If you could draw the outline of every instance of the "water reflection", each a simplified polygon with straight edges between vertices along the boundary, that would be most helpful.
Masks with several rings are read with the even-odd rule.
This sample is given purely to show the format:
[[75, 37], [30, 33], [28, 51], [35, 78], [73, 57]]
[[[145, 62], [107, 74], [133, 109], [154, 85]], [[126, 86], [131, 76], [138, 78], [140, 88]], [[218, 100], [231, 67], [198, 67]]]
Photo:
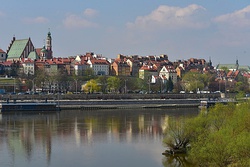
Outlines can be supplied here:
[[184, 153], [183, 155], [179, 154], [180, 155], [166, 155], [163, 159], [163, 163], [164, 167], [190, 167], [194, 166], [188, 159], [186, 155]]
[[[75, 159], [75, 166], [82, 166], [88, 163], [91, 166], [101, 166], [103, 163], [98, 155], [103, 150], [95, 148], [98, 146], [109, 146], [104, 152], [112, 155], [115, 159], [116, 149], [120, 150], [120, 154], [128, 159], [132, 159], [139, 154], [146, 150], [150, 158], [144, 156], [139, 158], [145, 158], [146, 164], [141, 164], [145, 167], [153, 162], [147, 163], [153, 156], [158, 157], [154, 161], [160, 161], [155, 163], [154, 166], [164, 166], [165, 162], [160, 162], [162, 157], [161, 153], [164, 149], [161, 143], [163, 137], [162, 133], [166, 126], [166, 120], [170, 117], [175, 117], [181, 115], [196, 115], [199, 110], [189, 109], [175, 109], [171, 110], [143, 110], [139, 111], [125, 110], [81, 111], [64, 111], [58, 114], [40, 115], [2, 115], [0, 122], [0, 161], [4, 163], [4, 166], [33, 166], [67, 166], [67, 163], [61, 163], [62, 160]], [[131, 162], [127, 162], [134, 166], [142, 162], [137, 162], [137, 157]], [[142, 149], [134, 152], [138, 152], [130, 155], [127, 153], [136, 148]], [[119, 165], [114, 162], [107, 162], [107, 165]], [[82, 158], [82, 154], [87, 155]], [[169, 163], [169, 158], [165, 163]], [[125, 149], [131, 148], [130, 151]], [[63, 157], [58, 158], [59, 155]]]

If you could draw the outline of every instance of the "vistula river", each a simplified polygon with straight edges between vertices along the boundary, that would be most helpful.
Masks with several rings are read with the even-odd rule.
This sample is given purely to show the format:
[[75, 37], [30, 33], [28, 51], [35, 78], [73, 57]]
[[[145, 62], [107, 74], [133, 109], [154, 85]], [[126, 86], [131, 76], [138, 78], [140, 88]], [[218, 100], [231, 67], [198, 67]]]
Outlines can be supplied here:
[[1, 115], [0, 124], [0, 166], [7, 167], [93, 167], [157, 167], [174, 166], [179, 164], [178, 160], [163, 156], [162, 153], [165, 149], [162, 143], [164, 130], [169, 117], [190, 116], [196, 116], [199, 111], [194, 107], [189, 109], [167, 109], [115, 110], [63, 111], [54, 114], [12, 115]]

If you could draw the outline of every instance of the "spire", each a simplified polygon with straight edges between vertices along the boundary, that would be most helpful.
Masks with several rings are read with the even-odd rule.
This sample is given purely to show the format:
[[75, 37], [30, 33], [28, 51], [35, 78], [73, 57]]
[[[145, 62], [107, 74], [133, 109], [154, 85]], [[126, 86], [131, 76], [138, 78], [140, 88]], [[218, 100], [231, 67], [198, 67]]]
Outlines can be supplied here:
[[48, 58], [52, 58], [53, 57], [52, 54], [53, 53], [52, 50], [52, 39], [50, 31], [50, 27], [47, 35], [46, 44], [46, 48], [48, 52]]

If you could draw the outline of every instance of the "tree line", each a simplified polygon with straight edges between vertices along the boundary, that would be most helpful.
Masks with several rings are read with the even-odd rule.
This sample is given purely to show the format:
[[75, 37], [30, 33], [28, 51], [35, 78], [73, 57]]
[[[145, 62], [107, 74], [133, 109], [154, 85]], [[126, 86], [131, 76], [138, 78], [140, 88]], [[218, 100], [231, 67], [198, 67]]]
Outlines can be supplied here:
[[[19, 78], [15, 80], [18, 88], [18, 85], [21, 92], [22, 86], [26, 86], [31, 91], [34, 87], [51, 92], [55, 91], [66, 92], [78, 92], [91, 93], [100, 92], [105, 93], [109, 92], [116, 93], [130, 93], [134, 92], [161, 93], [165, 93], [169, 92], [178, 93], [181, 91], [190, 92], [196, 92], [204, 90], [208, 90], [211, 92], [217, 91], [224, 92], [240, 92], [249, 93], [249, 84], [246, 78], [240, 75], [238, 76], [237, 81], [216, 80], [216, 74], [208, 72], [207, 73], [195, 72], [190, 71], [185, 73], [182, 78], [178, 78], [177, 83], [173, 83], [171, 77], [164, 81], [159, 78], [153, 83], [150, 81], [151, 76], [145, 77], [148, 79], [141, 79], [137, 77], [127, 76], [96, 76], [91, 68], [84, 71], [84, 75], [80, 76], [73, 74], [69, 75], [66, 71], [60, 70], [53, 72], [53, 71], [49, 73], [43, 69], [37, 69], [35, 75], [20, 73], [16, 72], [15, 78]], [[56, 88], [52, 86], [56, 84]]]

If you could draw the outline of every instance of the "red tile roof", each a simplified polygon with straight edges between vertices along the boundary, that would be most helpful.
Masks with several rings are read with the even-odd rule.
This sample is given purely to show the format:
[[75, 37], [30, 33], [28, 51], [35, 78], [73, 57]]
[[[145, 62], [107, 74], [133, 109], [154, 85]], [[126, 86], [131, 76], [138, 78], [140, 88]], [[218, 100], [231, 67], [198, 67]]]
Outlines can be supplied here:
[[142, 70], [153, 71], [157, 71], [157, 68], [153, 67], [155, 66], [150, 66], [147, 65], [143, 66], [139, 69]]
[[107, 60], [97, 59], [92, 59], [90, 60], [92, 64], [96, 64], [109, 65], [109, 62]]
[[7, 53], [1, 49], [0, 48], [0, 53]]

